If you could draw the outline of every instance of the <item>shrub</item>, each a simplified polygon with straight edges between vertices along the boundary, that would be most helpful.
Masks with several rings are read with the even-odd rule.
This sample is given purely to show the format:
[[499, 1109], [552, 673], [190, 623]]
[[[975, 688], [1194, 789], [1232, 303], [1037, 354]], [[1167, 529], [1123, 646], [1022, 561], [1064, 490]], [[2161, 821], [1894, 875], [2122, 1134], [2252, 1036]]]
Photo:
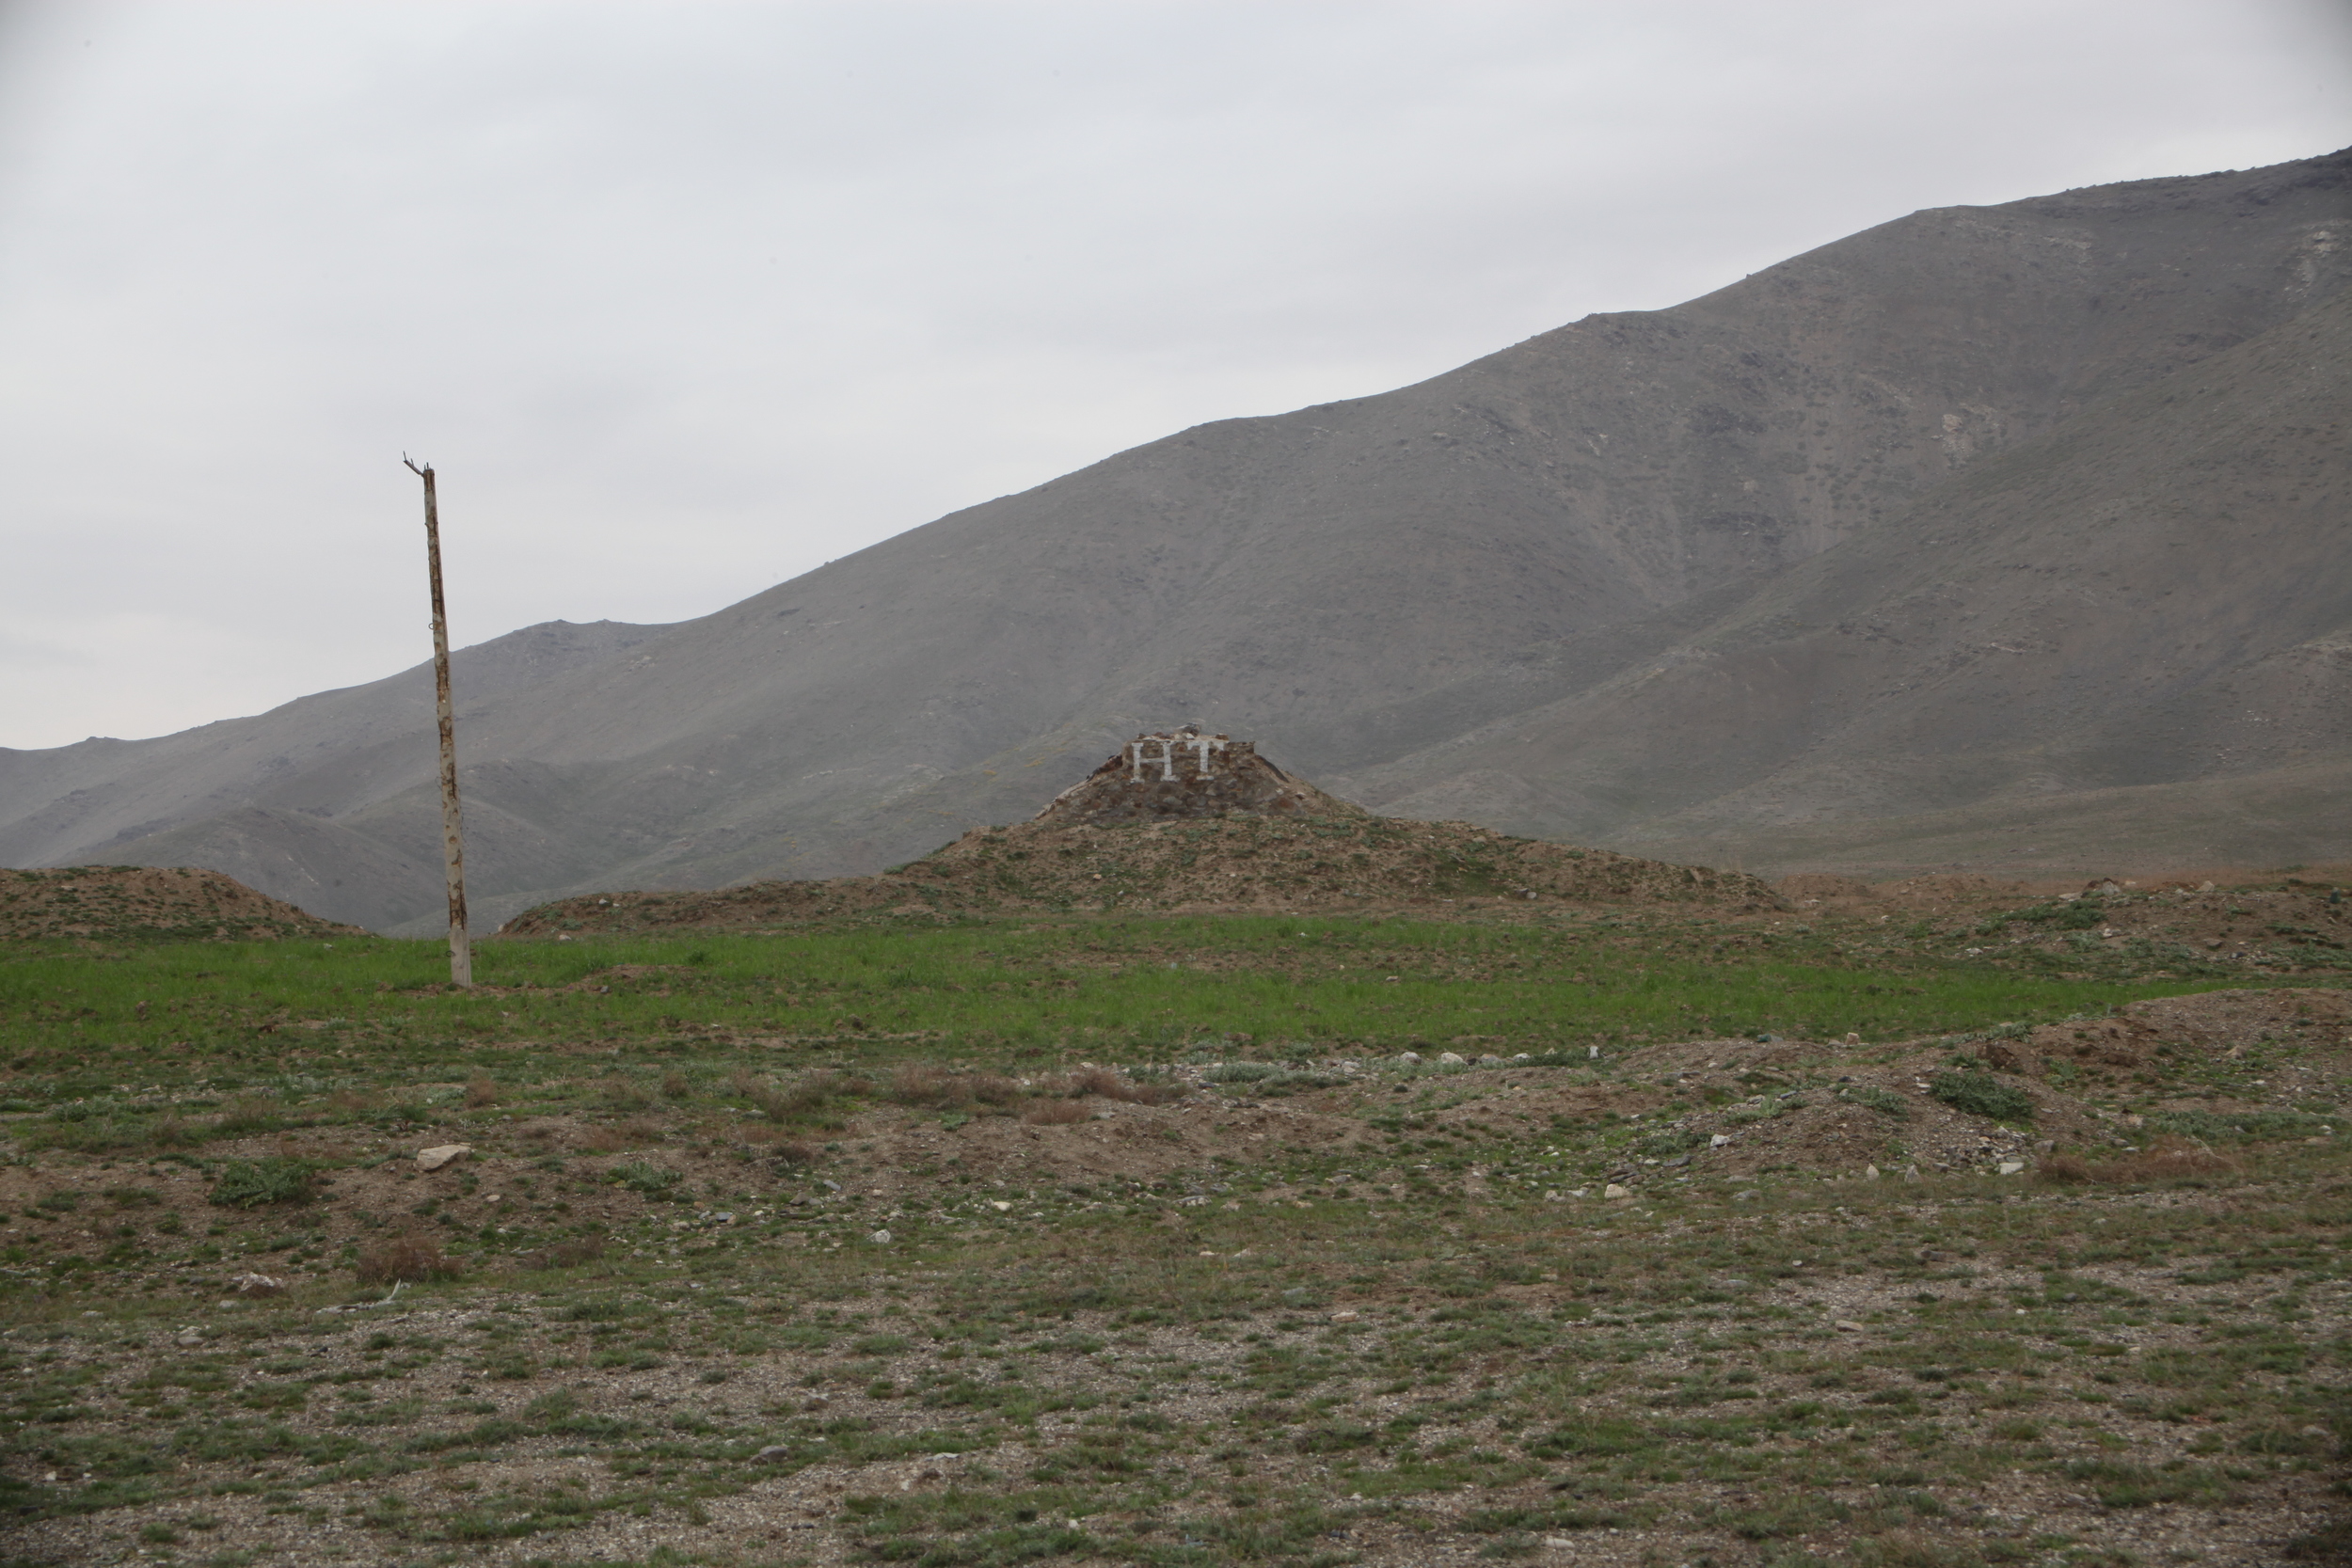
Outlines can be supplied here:
[[739, 1068], [730, 1078], [730, 1088], [746, 1099], [769, 1120], [783, 1122], [814, 1117], [821, 1126], [837, 1122], [838, 1117], [824, 1115], [832, 1099], [850, 1093], [851, 1083], [837, 1073], [818, 1072], [787, 1086], [757, 1078], [747, 1069]]
[[647, 1162], [634, 1161], [614, 1167], [611, 1173], [619, 1183], [649, 1198], [684, 1197], [683, 1194], [675, 1192], [680, 1180], [677, 1172]]
[[[1077, 1099], [1091, 1095], [1126, 1103], [1160, 1104], [1185, 1097], [1185, 1089], [1175, 1084], [1136, 1084], [1110, 1069], [1089, 1068], [1041, 1083], [1038, 1092]], [[1268, 1069], [1280, 1077], [1291, 1076], [1277, 1069]]]
[[2144, 1152], [2105, 1163], [2094, 1163], [2074, 1155], [2055, 1155], [2042, 1160], [2035, 1174], [2042, 1181], [2069, 1184], [2124, 1184], [2237, 1174], [2243, 1167], [2234, 1160], [2188, 1142], [2167, 1137]]
[[464, 1103], [469, 1108], [480, 1109], [497, 1104], [500, 1097], [497, 1084], [486, 1073], [477, 1073], [468, 1080], [465, 1086]]
[[658, 1125], [643, 1118], [632, 1118], [616, 1124], [590, 1129], [581, 1138], [582, 1147], [594, 1152], [612, 1152], [660, 1142], [663, 1133]]
[[592, 1236], [554, 1243], [524, 1253], [517, 1259], [522, 1267], [532, 1270], [547, 1270], [574, 1267], [601, 1258], [606, 1248], [603, 1237]]
[[1943, 1071], [1931, 1078], [1929, 1092], [1933, 1098], [1963, 1113], [2001, 1120], [2031, 1120], [2034, 1109], [2031, 1098], [2022, 1089], [2004, 1084], [1987, 1073], [1969, 1071]]
[[309, 1162], [282, 1156], [270, 1156], [257, 1162], [232, 1161], [226, 1164], [209, 1196], [211, 1202], [219, 1206], [249, 1209], [282, 1203], [307, 1203], [315, 1196], [315, 1169]]
[[1910, 1103], [1899, 1094], [1878, 1085], [1855, 1084], [1844, 1087], [1838, 1095], [1839, 1099], [1887, 1114], [1899, 1119], [1907, 1119], [1911, 1113]]
[[1073, 1124], [1090, 1119], [1092, 1114], [1074, 1101], [1060, 1100], [1041, 1101], [1030, 1106], [1022, 1116], [1022, 1121], [1034, 1125]]
[[456, 1263], [445, 1256], [435, 1243], [411, 1232], [371, 1243], [360, 1252], [355, 1270], [358, 1282], [363, 1285], [411, 1283], [453, 1279], [461, 1273]]
[[885, 1096], [898, 1103], [948, 1108], [983, 1104], [1001, 1107], [1009, 1106], [1022, 1098], [1023, 1091], [1016, 1081], [997, 1074], [957, 1072], [928, 1064], [908, 1064], [898, 1069]]
[[263, 1096], [241, 1096], [229, 1102], [214, 1125], [215, 1136], [236, 1137], [280, 1131], [288, 1124], [281, 1107]]

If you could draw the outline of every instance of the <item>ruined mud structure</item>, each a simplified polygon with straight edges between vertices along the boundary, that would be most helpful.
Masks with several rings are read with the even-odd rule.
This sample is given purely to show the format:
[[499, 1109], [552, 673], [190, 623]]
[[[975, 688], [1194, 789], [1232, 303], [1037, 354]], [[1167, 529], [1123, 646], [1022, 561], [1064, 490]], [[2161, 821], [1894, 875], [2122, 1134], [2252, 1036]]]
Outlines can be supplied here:
[[1290, 776], [1256, 752], [1254, 742], [1204, 733], [1196, 725], [1136, 736], [1081, 782], [1060, 794], [1033, 820], [1040, 825], [1057, 827], [1248, 815], [1266, 816], [1362, 816], [1363, 810]]

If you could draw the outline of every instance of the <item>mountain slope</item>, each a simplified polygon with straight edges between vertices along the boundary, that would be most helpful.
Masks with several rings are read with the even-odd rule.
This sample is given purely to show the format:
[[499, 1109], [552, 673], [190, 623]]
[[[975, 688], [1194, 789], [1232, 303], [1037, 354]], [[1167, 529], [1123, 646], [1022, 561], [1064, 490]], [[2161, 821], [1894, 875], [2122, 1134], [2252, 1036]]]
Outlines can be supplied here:
[[[606, 650], [582, 645], [496, 692], [458, 680], [477, 911], [485, 919], [580, 886], [706, 886], [752, 877], [868, 871], [930, 848], [976, 823], [1025, 817], [1124, 736], [1188, 720], [1263, 741], [1314, 777], [1344, 772], [1391, 810], [1469, 801], [1483, 818], [1599, 836], [1714, 832], [1692, 778], [1725, 795], [1781, 776], [1804, 752], [1784, 736], [1736, 748], [1740, 765], [1683, 769], [1637, 734], [1647, 713], [1682, 729], [1681, 754], [1717, 748], [1706, 702], [1645, 708], [1619, 688], [1738, 619], [1758, 594], [1804, 594], [1804, 564], [1871, 536], [1899, 557], [1936, 536], [1929, 511], [1994, 460], [2309, 312], [2342, 290], [2351, 260], [2352, 154], [2265, 169], [2092, 189], [1993, 208], [1930, 211], [1850, 237], [1669, 311], [1593, 316], [1399, 392], [1194, 429], [915, 530], [709, 616]], [[37, 862], [197, 854], [320, 911], [387, 926], [435, 908], [421, 868], [437, 866], [429, 711], [360, 727], [303, 705], [178, 736], [0, 755], [0, 858]], [[1561, 703], [1619, 717], [1604, 749], [1559, 733], [1542, 767], [1521, 766], [1485, 728]], [[1915, 796], [1821, 775], [1836, 811], [1899, 810]], [[1724, 807], [1729, 825], [1784, 820], [1802, 805]], [[2255, 646], [2217, 621], [2217, 657]]]
[[1379, 809], [1409, 815], [1469, 815], [1522, 832], [1608, 833], [1628, 844], [1739, 843], [1748, 832], [1949, 810], [1974, 802], [2214, 780], [2352, 755], [2352, 294], [2337, 296], [2271, 332], [2107, 403], [1973, 470], [1906, 514], [1782, 574], [1710, 625], [1607, 681], [1336, 783]]

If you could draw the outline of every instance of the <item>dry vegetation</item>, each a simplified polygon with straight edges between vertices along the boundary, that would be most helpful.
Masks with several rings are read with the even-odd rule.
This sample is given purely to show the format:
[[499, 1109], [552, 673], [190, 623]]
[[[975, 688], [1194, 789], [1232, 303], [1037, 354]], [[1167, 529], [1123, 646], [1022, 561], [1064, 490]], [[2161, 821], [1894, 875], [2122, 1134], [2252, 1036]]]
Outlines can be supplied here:
[[[1577, 913], [1555, 928], [1299, 920], [909, 928], [633, 944], [493, 944], [475, 997], [429, 984], [432, 954], [382, 943], [28, 955], [12, 963], [0, 1205], [0, 1490], [16, 1562], [1395, 1563], [1491, 1560], [1641, 1565], [2273, 1564], [2340, 1550], [2352, 1228], [2352, 995], [2338, 986], [2324, 894], [2274, 883], [2224, 895], [2316, 900], [2239, 959], [2162, 931], [2108, 939], [2106, 915], [2044, 949], [2033, 889], [1873, 890], [1842, 912], [1792, 887], [1783, 910]], [[774, 1028], [785, 1008], [859, 1028]], [[430, 1172], [413, 1155], [450, 1143], [471, 1152]], [[178, 1044], [136, 1048], [143, 1019]]]

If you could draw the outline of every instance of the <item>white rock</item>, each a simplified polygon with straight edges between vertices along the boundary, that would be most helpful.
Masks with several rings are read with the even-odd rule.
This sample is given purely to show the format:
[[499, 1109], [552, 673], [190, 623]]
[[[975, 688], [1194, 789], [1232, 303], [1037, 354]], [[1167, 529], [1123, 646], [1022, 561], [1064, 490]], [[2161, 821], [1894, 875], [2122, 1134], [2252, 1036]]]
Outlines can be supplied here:
[[1866, 1164], [1865, 1176], [1866, 1180], [1880, 1180], [1882, 1174], [1879, 1168], [1873, 1164]]
[[869, 1241], [876, 1244], [889, 1244], [893, 1240], [892, 1234], [887, 1228], [875, 1230], [869, 1237]]
[[1350, 1309], [1343, 1309], [1330, 1313], [1330, 1321], [1336, 1323], [1349, 1323], [1358, 1321], [1359, 1316], [1357, 1311]]
[[1493, 1053], [1484, 1053], [1477, 1059], [1480, 1066], [1498, 1066], [1502, 1064], [1504, 1058]]
[[1548, 1202], [1563, 1202], [1566, 1200], [1559, 1190], [1546, 1190], [1544, 1200]]
[[1732, 1140], [1728, 1134], [1717, 1133], [1710, 1138], [1709, 1148], [1718, 1148], [1727, 1146]]
[[1418, 1065], [1422, 1059], [1418, 1053], [1407, 1051], [1398, 1055], [1395, 1059], [1398, 1064], [1407, 1066]]
[[1835, 1329], [1841, 1332], [1856, 1333], [1865, 1331], [1866, 1325], [1858, 1322], [1848, 1320], [1836, 1320], [1833, 1324]]
[[2002, 1176], [2011, 1176], [2020, 1174], [2026, 1168], [2023, 1161], [2004, 1161], [1997, 1166], [1997, 1173]]
[[1629, 1199], [1633, 1195], [1629, 1189], [1615, 1183], [1610, 1183], [1604, 1188], [1603, 1198], [1612, 1200]]
[[1595, 1045], [1588, 1047], [1588, 1059], [1598, 1059], [1600, 1055], [1599, 1048]]
[[230, 1282], [232, 1288], [244, 1295], [274, 1295], [283, 1291], [287, 1285], [286, 1281], [257, 1273], [247, 1273], [233, 1277]]
[[[992, 1207], [1000, 1212], [1009, 1212], [1012, 1207], [1011, 1201], [1004, 1200], [990, 1200]], [[1203, 1200], [1194, 1199], [1186, 1201], [1205, 1201]]]
[[416, 1164], [421, 1169], [428, 1171], [438, 1169], [471, 1153], [470, 1146], [454, 1144], [430, 1148], [421, 1150], [415, 1157]]
[[175, 1338], [175, 1342], [180, 1346], [193, 1348], [204, 1344], [204, 1336], [198, 1329], [192, 1327], [182, 1330]]
[[1440, 1053], [1437, 1059], [1440, 1066], [1468, 1066], [1465, 1058], [1458, 1053], [1450, 1051]]

